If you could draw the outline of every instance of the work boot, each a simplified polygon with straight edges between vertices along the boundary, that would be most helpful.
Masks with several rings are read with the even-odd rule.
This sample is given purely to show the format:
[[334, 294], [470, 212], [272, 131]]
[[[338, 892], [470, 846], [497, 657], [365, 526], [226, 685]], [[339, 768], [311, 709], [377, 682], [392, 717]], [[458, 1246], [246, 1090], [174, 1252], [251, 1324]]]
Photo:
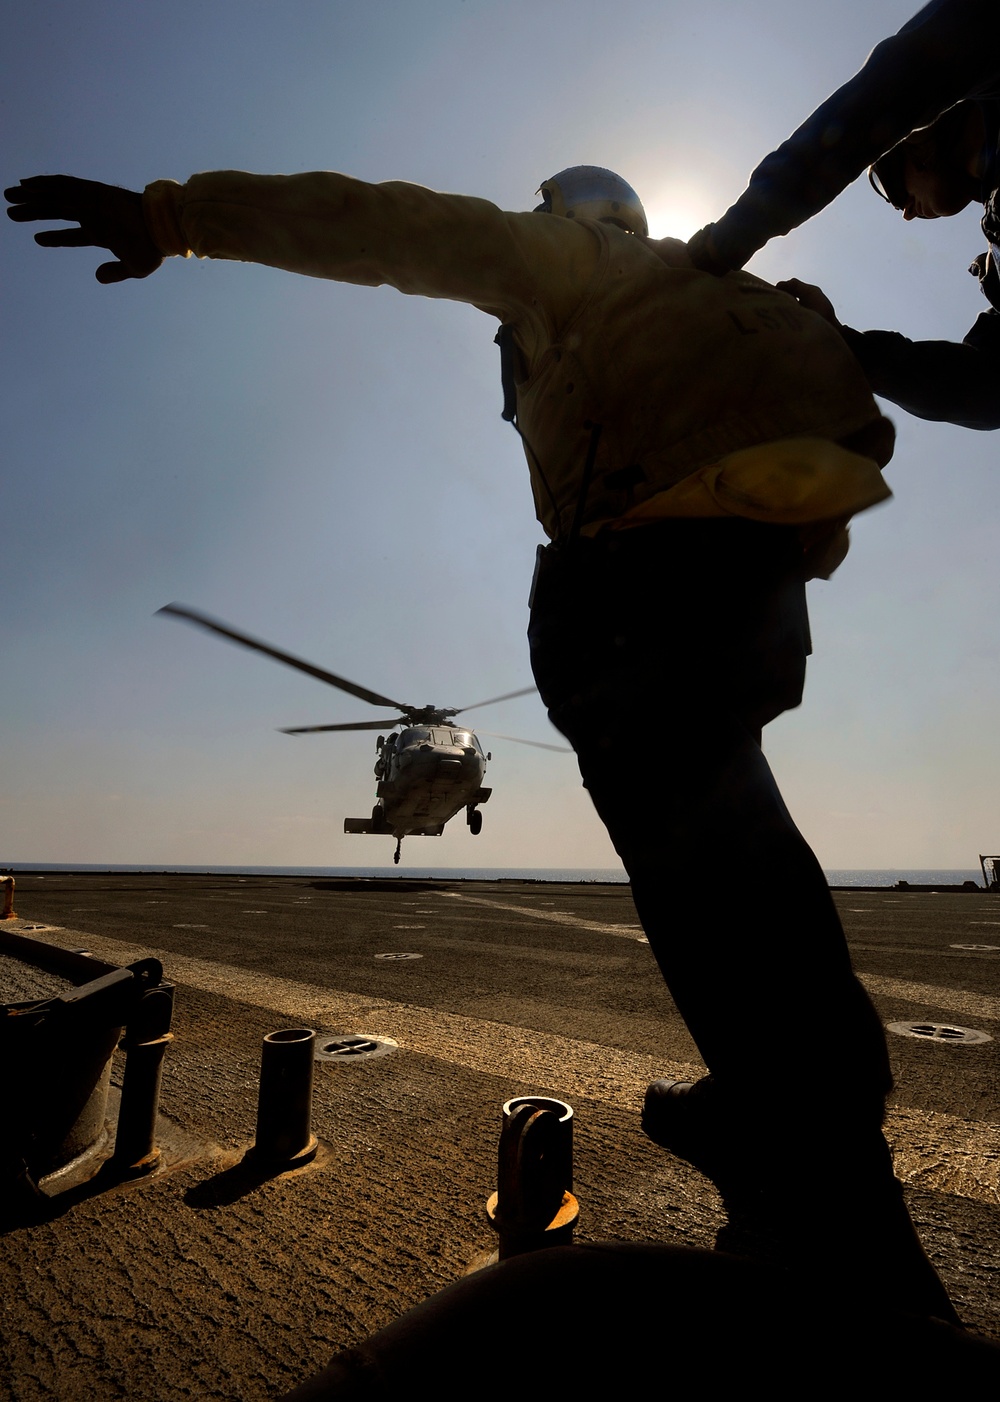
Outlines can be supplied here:
[[[644, 1098], [641, 1123], [644, 1133], [656, 1143], [673, 1151], [673, 1145], [679, 1138], [685, 1142], [690, 1127], [692, 1099], [691, 1093], [695, 1088], [695, 1083], [680, 1080], [658, 1079], [648, 1085]], [[706, 1077], [704, 1082], [710, 1082], [712, 1078]]]
[[701, 1138], [708, 1128], [700, 1106], [707, 1098], [713, 1098], [714, 1081], [710, 1075], [696, 1083], [685, 1081], [665, 1079], [654, 1080], [647, 1088], [643, 1103], [641, 1124], [645, 1134], [656, 1143], [687, 1158], [684, 1149], [695, 1144], [693, 1138]]
[[716, 1246], [811, 1274], [819, 1287], [842, 1303], [857, 1300], [961, 1325], [961, 1321], [919, 1240], [892, 1168], [891, 1153], [877, 1125], [835, 1135], [825, 1126], [812, 1131], [799, 1117], [781, 1116], [779, 1096], [762, 1096], [758, 1114], [741, 1107], [710, 1074], [695, 1083], [657, 1079], [646, 1089], [641, 1126], [648, 1137], [710, 1178], [721, 1194], [728, 1218]]
[[686, 1161], [715, 1182], [720, 1191], [733, 1180], [748, 1188], [761, 1147], [753, 1142], [759, 1133], [759, 1127], [747, 1122], [747, 1116], [740, 1113], [712, 1075], [708, 1075], [695, 1082], [662, 1079], [651, 1082], [645, 1093], [641, 1121], [643, 1132], [655, 1143]]

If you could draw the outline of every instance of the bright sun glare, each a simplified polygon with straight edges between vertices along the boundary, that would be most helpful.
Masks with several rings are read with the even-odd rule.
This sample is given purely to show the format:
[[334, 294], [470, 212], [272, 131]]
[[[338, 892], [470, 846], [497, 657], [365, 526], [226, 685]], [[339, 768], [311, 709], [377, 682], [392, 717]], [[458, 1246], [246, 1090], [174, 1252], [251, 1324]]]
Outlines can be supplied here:
[[715, 207], [705, 189], [676, 182], [665, 182], [654, 185], [648, 192], [639, 191], [647, 216], [651, 238], [673, 237], [685, 240], [721, 213], [721, 209]]

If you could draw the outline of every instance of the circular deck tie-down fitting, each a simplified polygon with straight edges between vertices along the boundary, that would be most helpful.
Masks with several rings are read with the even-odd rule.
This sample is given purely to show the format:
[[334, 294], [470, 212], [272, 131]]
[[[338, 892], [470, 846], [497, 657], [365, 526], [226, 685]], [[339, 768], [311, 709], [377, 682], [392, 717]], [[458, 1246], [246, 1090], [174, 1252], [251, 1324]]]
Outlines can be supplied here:
[[310, 1028], [281, 1029], [263, 1037], [256, 1137], [249, 1155], [254, 1162], [274, 1167], [294, 1168], [311, 1161], [317, 1152], [318, 1142], [311, 1132], [311, 1110], [316, 1032]]
[[963, 1045], [981, 1044], [992, 1040], [990, 1035], [977, 1029], [966, 1028], [950, 1024], [937, 1024], [926, 1022], [894, 1022], [886, 1024], [889, 1030], [899, 1035], [926, 1041], [933, 1041], [940, 1044]]
[[398, 1050], [398, 1044], [394, 1039], [382, 1036], [367, 1036], [363, 1034], [343, 1034], [321, 1033], [316, 1036], [314, 1059], [323, 1062], [335, 1062], [342, 1065], [347, 1065], [384, 1056]]

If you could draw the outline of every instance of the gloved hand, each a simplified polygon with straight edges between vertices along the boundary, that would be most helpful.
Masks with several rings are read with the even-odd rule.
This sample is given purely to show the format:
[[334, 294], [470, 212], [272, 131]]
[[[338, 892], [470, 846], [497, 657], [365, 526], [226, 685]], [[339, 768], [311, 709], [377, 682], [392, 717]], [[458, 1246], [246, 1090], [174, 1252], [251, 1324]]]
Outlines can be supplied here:
[[777, 289], [790, 295], [804, 308], [816, 313], [838, 330], [842, 329], [834, 308], [830, 301], [819, 287], [793, 278], [775, 284]]
[[63, 175], [31, 177], [4, 192], [11, 205], [7, 213], [14, 221], [61, 220], [75, 222], [79, 227], [38, 232], [34, 240], [43, 247], [75, 247], [94, 246], [108, 249], [119, 260], [99, 265], [94, 276], [103, 284], [117, 283], [130, 278], [144, 278], [161, 266], [163, 256], [148, 232], [143, 216], [141, 194], [113, 186]]
[[731, 270], [719, 257], [714, 245], [713, 234], [714, 225], [709, 224], [690, 237], [687, 244], [687, 249], [692, 265], [698, 270], [710, 273], [715, 276], [723, 276]]

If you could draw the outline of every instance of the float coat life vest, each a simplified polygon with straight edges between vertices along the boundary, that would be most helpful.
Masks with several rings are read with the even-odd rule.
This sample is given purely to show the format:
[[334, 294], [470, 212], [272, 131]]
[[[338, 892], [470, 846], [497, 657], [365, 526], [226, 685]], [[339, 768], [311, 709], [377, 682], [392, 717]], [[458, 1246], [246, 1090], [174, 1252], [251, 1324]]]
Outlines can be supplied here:
[[[511, 327], [516, 354], [517, 419], [525, 444], [538, 518], [551, 539], [566, 535], [572, 524], [590, 533], [662, 498], [691, 475], [715, 468], [732, 454], [785, 439], [829, 445], [848, 441], [848, 469], [806, 467], [811, 485], [793, 484], [769, 519], [827, 521], [847, 515], [889, 495], [878, 469], [891, 455], [892, 429], [880, 414], [857, 363], [833, 327], [766, 283], [740, 272], [718, 279], [689, 268], [679, 241], [641, 239], [611, 225], [538, 213], [510, 213], [478, 198], [442, 194], [404, 183], [369, 184], [333, 173], [265, 177], [225, 171], [196, 175], [183, 186], [161, 180], [146, 188], [146, 221], [162, 252], [257, 262], [319, 277], [471, 303]], [[588, 482], [583, 479], [596, 425], [601, 426]], [[762, 478], [788, 476], [787, 452], [783, 467], [765, 466]], [[749, 514], [767, 515], [766, 492]], [[699, 514], [732, 511], [731, 501]]]

